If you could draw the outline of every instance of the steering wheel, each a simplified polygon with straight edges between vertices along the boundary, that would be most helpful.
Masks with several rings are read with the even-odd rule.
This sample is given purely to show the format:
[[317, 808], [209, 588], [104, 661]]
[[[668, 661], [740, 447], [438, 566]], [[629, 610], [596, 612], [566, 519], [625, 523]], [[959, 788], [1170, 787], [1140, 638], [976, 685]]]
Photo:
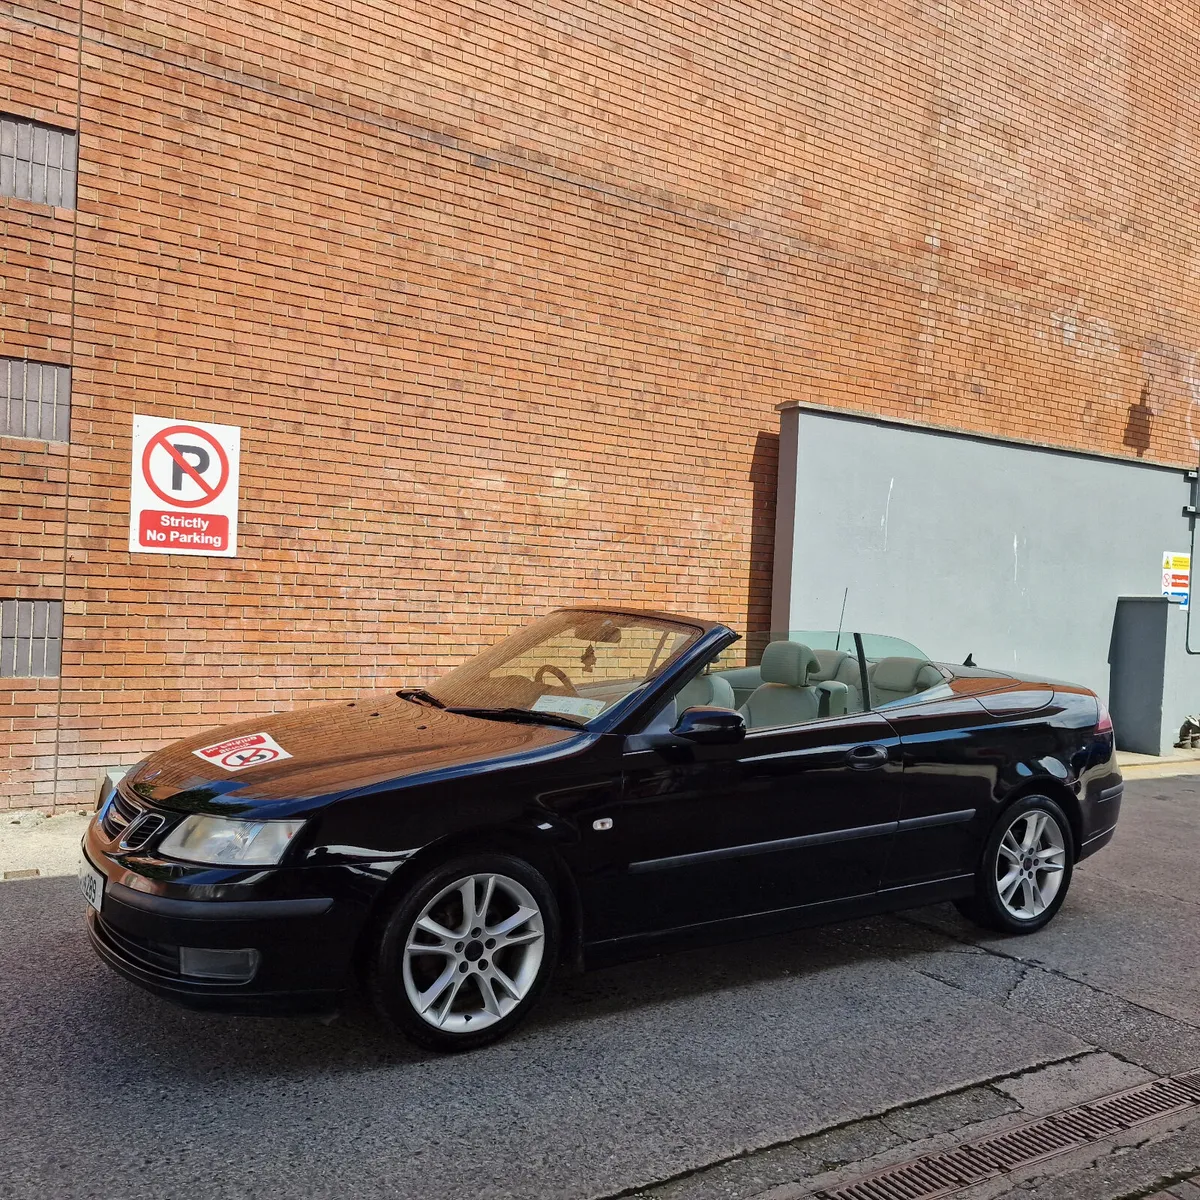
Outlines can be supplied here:
[[569, 696], [578, 696], [578, 693], [568, 676], [559, 667], [549, 664], [545, 664], [538, 668], [534, 676], [534, 682], [544, 686], [545, 682], [544, 675], [550, 672], [567, 690]]

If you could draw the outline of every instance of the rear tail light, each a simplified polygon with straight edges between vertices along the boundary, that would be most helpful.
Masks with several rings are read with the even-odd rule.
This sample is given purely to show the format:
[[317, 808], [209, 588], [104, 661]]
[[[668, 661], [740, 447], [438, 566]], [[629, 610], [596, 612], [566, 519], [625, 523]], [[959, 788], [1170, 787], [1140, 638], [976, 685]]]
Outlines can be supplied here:
[[1096, 734], [1113, 734], [1113, 723], [1109, 712], [1103, 701], [1098, 699], [1098, 721], [1096, 729]]

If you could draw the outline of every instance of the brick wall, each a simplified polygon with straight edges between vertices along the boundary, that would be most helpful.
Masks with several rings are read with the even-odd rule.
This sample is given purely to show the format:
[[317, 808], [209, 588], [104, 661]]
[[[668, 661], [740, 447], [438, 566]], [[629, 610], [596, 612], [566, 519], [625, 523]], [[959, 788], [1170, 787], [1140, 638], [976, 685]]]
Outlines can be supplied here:
[[[3, 595], [66, 601], [62, 680], [22, 681], [0, 693], [0, 806], [75, 800], [98, 772], [205, 724], [430, 675], [550, 605], [594, 599], [650, 604], [763, 628], [767, 620], [777, 403], [796, 398], [1153, 460], [1191, 463], [1200, 437], [1200, 19], [1170, 0], [1028, 0], [705, 2], [276, 3], [271, 13], [241, 0], [175, 6], [92, 1], [85, 7], [29, 0], [0, 19], [0, 110], [80, 130], [79, 207], [71, 212], [0, 199], [0, 353], [74, 365], [71, 447], [1, 438]], [[128, 554], [129, 429], [133, 412], [236, 424], [243, 430], [240, 556], [232, 560]]]

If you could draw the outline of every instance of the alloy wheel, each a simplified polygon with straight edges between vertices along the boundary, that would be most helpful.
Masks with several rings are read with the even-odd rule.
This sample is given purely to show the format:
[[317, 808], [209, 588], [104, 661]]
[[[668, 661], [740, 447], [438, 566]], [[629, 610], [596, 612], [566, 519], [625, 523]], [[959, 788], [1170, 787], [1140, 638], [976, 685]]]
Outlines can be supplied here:
[[1062, 884], [1066, 862], [1066, 843], [1062, 829], [1054, 815], [1042, 809], [1035, 808], [1023, 812], [1014, 819], [1000, 841], [995, 862], [995, 884], [1001, 905], [1009, 915], [1018, 920], [1029, 921], [1041, 915], [1054, 900]]
[[450, 1033], [474, 1033], [500, 1021], [520, 1005], [536, 982], [545, 949], [545, 919], [533, 894], [518, 881], [501, 874], [473, 874], [457, 880], [442, 889], [426, 904], [408, 932], [403, 955], [403, 982], [412, 1010], [433, 1028]]

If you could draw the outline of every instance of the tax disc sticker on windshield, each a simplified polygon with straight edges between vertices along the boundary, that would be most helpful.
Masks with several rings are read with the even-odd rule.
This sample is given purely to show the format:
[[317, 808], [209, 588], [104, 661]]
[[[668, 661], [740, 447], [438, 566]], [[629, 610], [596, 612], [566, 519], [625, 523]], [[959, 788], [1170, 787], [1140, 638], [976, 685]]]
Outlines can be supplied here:
[[532, 711], [553, 713], [589, 719], [599, 714], [604, 708], [604, 702], [600, 700], [549, 694], [542, 696], [530, 706]]
[[193, 751], [195, 755], [230, 772], [238, 771], [293, 757], [268, 734], [264, 733], [254, 733], [230, 739]]

